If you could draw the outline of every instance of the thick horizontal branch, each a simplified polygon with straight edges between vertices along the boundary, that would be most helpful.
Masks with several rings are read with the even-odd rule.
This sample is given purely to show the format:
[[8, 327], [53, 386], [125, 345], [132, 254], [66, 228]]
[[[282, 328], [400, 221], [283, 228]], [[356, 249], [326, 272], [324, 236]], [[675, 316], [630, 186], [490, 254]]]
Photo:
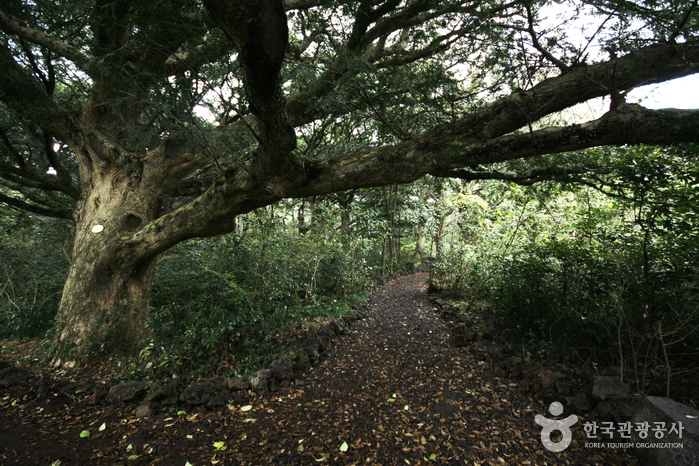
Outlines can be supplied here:
[[41, 46], [73, 62], [80, 69], [85, 70], [89, 64], [89, 58], [74, 47], [53, 36], [42, 31], [27, 27], [22, 25], [19, 19], [0, 11], [0, 28], [9, 33], [14, 34], [30, 42]]
[[77, 200], [79, 196], [79, 191], [74, 185], [65, 183], [58, 178], [40, 174], [27, 167], [23, 168], [18, 168], [4, 162], [0, 161], [0, 173], [8, 180], [20, 186], [33, 189], [38, 189], [46, 191], [57, 191], [62, 192], [72, 198]]
[[67, 140], [72, 127], [72, 121], [70, 115], [56, 104], [42, 86], [38, 84], [30, 74], [14, 60], [10, 51], [4, 45], [0, 45], [0, 68], [3, 74], [0, 80], [0, 100], [18, 114], [41, 128], [49, 134], [60, 140]]
[[604, 145], [648, 144], [657, 145], [699, 142], [699, 110], [650, 110], [634, 105], [623, 105], [599, 119], [585, 124], [545, 129], [529, 133], [511, 134], [487, 140], [456, 136], [437, 138], [424, 136], [416, 140], [376, 149], [366, 153], [355, 154], [310, 162], [306, 171], [308, 178], [296, 185], [289, 186], [285, 197], [302, 197], [370, 186], [376, 186], [394, 183], [408, 183], [428, 173], [440, 173], [464, 167], [472, 167], [540, 155], [567, 152]]
[[73, 220], [72, 211], [62, 210], [55, 210], [46, 208], [25, 202], [21, 200], [13, 198], [4, 194], [0, 193], [0, 203], [4, 203], [9, 206], [20, 210], [33, 213], [44, 216], [58, 218], [68, 219]]
[[699, 44], [659, 44], [646, 47], [623, 57], [591, 65], [577, 67], [562, 75], [545, 80], [527, 91], [517, 92], [497, 100], [482, 110], [450, 123], [441, 125], [430, 132], [435, 137], [462, 135], [469, 135], [482, 138], [492, 138], [507, 134], [532, 123], [547, 115], [564, 110], [576, 104], [611, 94], [615, 91], [624, 91], [640, 86], [667, 81], [699, 72]]
[[26, 187], [0, 178], [0, 186], [20, 194], [23, 198], [17, 198], [0, 193], [0, 203], [4, 203], [9, 206], [30, 212], [51, 217], [73, 219], [73, 207], [46, 193], [41, 193], [35, 192]]
[[271, 186], [240, 169], [216, 180], [203, 194], [184, 206], [147, 224], [128, 239], [130, 244], [138, 244], [137, 254], [147, 257], [152, 257], [179, 242], [194, 237], [220, 234], [233, 228], [235, 216], [265, 205], [271, 204], [282, 198], [301, 198], [361, 188], [399, 183], [409, 183], [428, 173], [441, 173], [465, 167], [472, 167], [539, 155], [573, 151], [603, 145], [650, 144], [657, 145], [699, 142], [699, 110], [649, 110], [639, 106], [624, 105], [597, 120], [585, 124], [503, 136], [485, 141], [466, 137], [437, 138], [424, 136], [414, 140], [365, 152], [319, 160], [307, 160], [300, 173], [288, 173], [285, 180], [276, 180]]

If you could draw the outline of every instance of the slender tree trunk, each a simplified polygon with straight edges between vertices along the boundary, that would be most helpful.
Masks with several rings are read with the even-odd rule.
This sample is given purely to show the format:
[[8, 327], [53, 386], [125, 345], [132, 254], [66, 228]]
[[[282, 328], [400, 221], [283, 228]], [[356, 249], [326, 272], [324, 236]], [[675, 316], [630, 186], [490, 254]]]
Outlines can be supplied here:
[[351, 234], [350, 230], [351, 220], [351, 207], [350, 207], [354, 197], [354, 191], [344, 193], [338, 193], [338, 202], [340, 209], [340, 226], [341, 236], [340, 240], [342, 245], [343, 250], [346, 254], [350, 252], [350, 240]]
[[443, 232], [445, 220], [445, 215], [440, 211], [438, 211], [435, 216], [436, 223], [435, 227], [435, 231], [433, 237], [435, 248], [435, 255], [437, 259], [441, 259], [443, 255]]
[[[381, 189], [384, 199], [387, 224], [384, 241], [382, 265], [384, 271], [387, 263], [390, 275], [394, 273], [394, 267], [396, 263], [397, 255], [397, 232], [396, 211], [398, 190], [396, 185], [391, 185], [387, 191], [385, 187]], [[388, 258], [385, 257], [388, 252]]]
[[350, 230], [351, 220], [349, 208], [341, 208], [340, 216], [341, 240], [342, 248], [345, 253], [349, 253], [350, 249]]
[[399, 241], [400, 235], [398, 218], [397, 217], [397, 205], [398, 189], [396, 185], [393, 185], [391, 192], [392, 196], [391, 203], [392, 203], [391, 210], [391, 272], [392, 274], [397, 263], [399, 249]]
[[424, 225], [420, 224], [418, 226], [416, 238], [415, 243], [415, 248], [412, 259], [413, 259], [413, 266], [415, 270], [419, 270], [422, 267], [423, 253], [425, 246], [425, 238]]
[[384, 236], [382, 248], [382, 273], [386, 273], [386, 256], [387, 240], [386, 236]]
[[299, 205], [299, 208], [297, 216], [298, 222], [298, 234], [303, 235], [310, 229], [306, 226], [305, 215], [305, 208], [306, 200], [302, 199]]

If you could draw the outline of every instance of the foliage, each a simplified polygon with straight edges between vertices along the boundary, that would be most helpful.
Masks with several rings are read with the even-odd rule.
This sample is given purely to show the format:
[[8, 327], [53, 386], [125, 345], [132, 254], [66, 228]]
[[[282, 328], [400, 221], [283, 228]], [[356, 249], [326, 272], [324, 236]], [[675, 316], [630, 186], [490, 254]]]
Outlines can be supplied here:
[[614, 157], [613, 169], [586, 181], [584, 185], [511, 187], [510, 197], [493, 205], [494, 198], [485, 196], [490, 202], [488, 209], [463, 211], [465, 229], [458, 230], [462, 238], [433, 270], [433, 282], [455, 295], [465, 297], [467, 311], [485, 305], [500, 326], [506, 328], [536, 357], [547, 359], [564, 357], [579, 362], [612, 365], [631, 375], [641, 389], [652, 390], [669, 395], [672, 381], [678, 375], [697, 370], [699, 319], [699, 264], [695, 199], [698, 193], [695, 163], [696, 148], [671, 149], [637, 147], [578, 154], [589, 161], [595, 158]]
[[234, 233], [214, 239], [194, 241], [177, 247], [161, 260], [153, 290], [151, 320], [154, 347], [169, 347], [168, 353], [186, 356], [200, 362], [211, 356], [232, 353], [236, 359], [233, 365], [237, 371], [258, 366], [271, 353], [283, 351], [284, 342], [279, 340], [280, 332], [292, 325], [299, 325], [310, 320], [339, 315], [360, 304], [368, 283], [368, 276], [360, 261], [353, 261], [350, 253], [343, 250], [341, 243], [314, 229], [304, 234], [285, 230], [279, 218], [267, 211], [253, 214], [247, 221], [259, 227], [242, 233]]
[[33, 337], [42, 336], [51, 329], [69, 264], [71, 227], [67, 222], [36, 218], [5, 210], [0, 213], [0, 274], [0, 337]]

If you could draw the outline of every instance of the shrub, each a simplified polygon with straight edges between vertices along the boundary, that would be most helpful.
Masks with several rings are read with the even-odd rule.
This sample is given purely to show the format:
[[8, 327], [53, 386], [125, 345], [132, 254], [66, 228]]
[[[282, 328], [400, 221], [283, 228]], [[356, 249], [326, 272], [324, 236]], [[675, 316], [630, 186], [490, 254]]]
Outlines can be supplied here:
[[70, 252], [69, 243], [72, 230], [68, 222], [49, 219], [28, 218], [20, 215], [4, 213], [0, 221], [3, 227], [0, 242], [0, 337], [36, 337], [45, 335], [52, 327], [61, 297], [62, 288], [68, 272]]
[[347, 312], [349, 303], [355, 303], [368, 284], [368, 272], [356, 263], [339, 243], [326, 241], [323, 237], [310, 232], [303, 235], [260, 229], [244, 235], [232, 234], [218, 238], [193, 241], [178, 246], [162, 258], [159, 264], [153, 289], [150, 324], [156, 346], [169, 347], [171, 352], [202, 361], [214, 355], [233, 353], [239, 370], [261, 364], [265, 356], [279, 349], [274, 338], [281, 328], [304, 320]]

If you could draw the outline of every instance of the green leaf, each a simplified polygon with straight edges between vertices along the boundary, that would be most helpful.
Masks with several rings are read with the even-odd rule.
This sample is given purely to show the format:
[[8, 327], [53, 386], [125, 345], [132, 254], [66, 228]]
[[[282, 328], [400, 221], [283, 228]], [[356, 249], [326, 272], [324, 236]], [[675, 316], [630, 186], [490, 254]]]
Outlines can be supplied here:
[[695, 419], [698, 417], [696, 416], [690, 415], [686, 415], [686, 417], [691, 419]]
[[91, 435], [89, 430], [84, 430], [80, 433], [80, 437], [83, 438], [91, 437], [89, 436]]
[[341, 446], [340, 447], [340, 451], [342, 452], [346, 452], [348, 450], [348, 446], [347, 442], [343, 442]]
[[429, 460], [436, 460], [437, 456], [434, 452], [433, 455], [432, 453], [429, 457]]
[[227, 446], [225, 442], [221, 441], [217, 441], [219, 442], [214, 442], [213, 446], [219, 451], [223, 451], [227, 450]]
[[387, 402], [394, 402], [397, 400], [394, 398], [389, 398], [388, 397]]
[[128, 458], [128, 460], [135, 460], [139, 458], [139, 456], [135, 454], [134, 455], [130, 455]]
[[179, 410], [177, 413], [177, 415], [185, 415], [186, 413], [186, 411], [184, 410]]

